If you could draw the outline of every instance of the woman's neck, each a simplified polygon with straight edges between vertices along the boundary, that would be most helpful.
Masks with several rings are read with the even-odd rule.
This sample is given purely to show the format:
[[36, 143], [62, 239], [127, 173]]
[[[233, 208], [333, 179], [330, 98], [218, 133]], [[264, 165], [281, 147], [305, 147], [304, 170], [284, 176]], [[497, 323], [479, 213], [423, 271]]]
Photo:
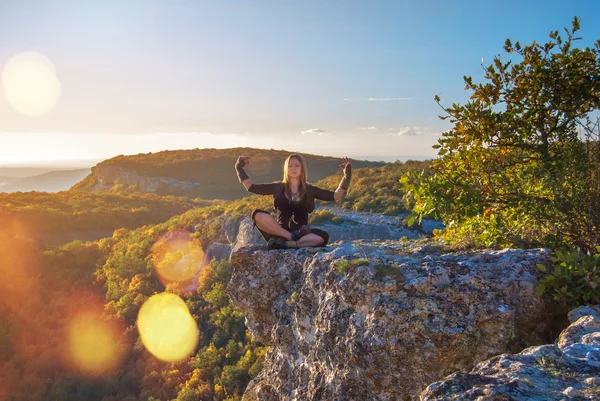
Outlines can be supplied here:
[[289, 184], [290, 189], [295, 190], [293, 189], [297, 190], [298, 189], [300, 184], [300, 180], [298, 179], [290, 179]]

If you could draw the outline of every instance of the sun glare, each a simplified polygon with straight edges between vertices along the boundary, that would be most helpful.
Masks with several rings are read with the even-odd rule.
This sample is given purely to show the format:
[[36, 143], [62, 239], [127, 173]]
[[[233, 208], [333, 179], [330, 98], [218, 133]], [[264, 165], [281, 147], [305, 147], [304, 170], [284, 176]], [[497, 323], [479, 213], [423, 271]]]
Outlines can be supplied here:
[[57, 104], [61, 94], [61, 87], [53, 63], [45, 56], [36, 52], [23, 52], [12, 57], [5, 66], [2, 72], [2, 84], [4, 97], [11, 106], [18, 112], [25, 115], [35, 117], [41, 116], [51, 111]]
[[100, 315], [89, 312], [90, 313], [82, 313], [74, 317], [69, 324], [68, 333], [69, 348], [71, 360], [75, 367], [87, 374], [95, 376], [108, 372], [115, 368], [120, 361], [120, 355], [118, 347], [119, 331], [116, 326], [102, 319]]
[[137, 324], [141, 339], [145, 347], [155, 356], [163, 361], [172, 362], [181, 360], [192, 354], [199, 340], [199, 329], [183, 300], [176, 295], [168, 293], [162, 293], [150, 297], [141, 307], [138, 316]]
[[190, 232], [183, 230], [173, 230], [164, 234], [157, 240], [152, 249], [152, 257], [155, 270], [161, 283], [166, 286], [171, 283], [178, 283], [180, 287], [188, 291], [194, 291], [197, 287], [197, 279], [200, 274], [205, 261], [205, 255], [200, 245], [191, 240], [191, 236]]

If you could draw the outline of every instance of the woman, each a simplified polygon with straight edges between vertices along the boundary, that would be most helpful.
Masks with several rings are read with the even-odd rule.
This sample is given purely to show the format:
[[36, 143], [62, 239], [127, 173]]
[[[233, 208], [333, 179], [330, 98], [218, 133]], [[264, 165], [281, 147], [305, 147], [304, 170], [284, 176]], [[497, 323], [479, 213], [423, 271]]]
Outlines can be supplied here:
[[288, 157], [284, 164], [283, 181], [266, 184], [254, 184], [249, 178], [244, 168], [250, 161], [250, 157], [240, 156], [237, 161], [235, 166], [239, 180], [245, 187], [247, 191], [261, 195], [274, 195], [274, 206], [277, 211], [276, 219], [268, 212], [258, 209], [252, 213], [252, 219], [267, 242], [267, 249], [280, 249], [325, 246], [329, 238], [327, 232], [317, 229], [308, 229], [308, 215], [315, 209], [315, 199], [326, 201], [338, 201], [349, 187], [351, 176], [351, 164], [347, 157], [343, 158], [343, 162], [340, 166], [344, 172], [344, 176], [335, 192], [318, 188], [307, 183], [307, 172], [305, 163], [302, 157], [296, 153]]

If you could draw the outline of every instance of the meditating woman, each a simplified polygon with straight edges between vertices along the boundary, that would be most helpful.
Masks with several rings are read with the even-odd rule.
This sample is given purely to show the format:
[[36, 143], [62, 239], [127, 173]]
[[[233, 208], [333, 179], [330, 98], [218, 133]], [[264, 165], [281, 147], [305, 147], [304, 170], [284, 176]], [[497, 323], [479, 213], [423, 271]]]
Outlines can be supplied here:
[[256, 209], [252, 214], [253, 221], [266, 241], [268, 249], [278, 249], [325, 246], [330, 236], [324, 230], [308, 228], [308, 216], [315, 208], [315, 199], [326, 201], [338, 201], [349, 187], [351, 176], [351, 164], [347, 157], [343, 158], [343, 162], [340, 166], [344, 172], [344, 176], [335, 192], [319, 188], [307, 183], [307, 169], [303, 158], [297, 154], [291, 154], [284, 163], [283, 181], [264, 184], [256, 184], [251, 181], [244, 168], [250, 161], [250, 157], [240, 156], [235, 165], [239, 180], [245, 187], [247, 191], [261, 195], [272, 195], [274, 199], [274, 206], [277, 211], [276, 219], [267, 211]]

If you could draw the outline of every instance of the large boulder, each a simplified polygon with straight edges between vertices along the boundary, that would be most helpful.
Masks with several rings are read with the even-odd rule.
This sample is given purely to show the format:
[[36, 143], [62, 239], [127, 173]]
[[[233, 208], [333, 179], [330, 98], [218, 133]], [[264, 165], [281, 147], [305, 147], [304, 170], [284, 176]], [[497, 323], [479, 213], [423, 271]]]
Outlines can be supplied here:
[[540, 274], [535, 264], [547, 262], [548, 250], [490, 250], [471, 252], [444, 252], [441, 247], [406, 241], [350, 241], [322, 248], [268, 251], [261, 247], [245, 247], [232, 253], [233, 275], [227, 288], [232, 302], [246, 316], [246, 323], [254, 338], [270, 346], [262, 372], [248, 385], [244, 400], [415, 400], [427, 385], [454, 372], [468, 372], [477, 362], [505, 352], [516, 352], [524, 347], [548, 342], [549, 320], [546, 304], [533, 291]]
[[594, 307], [581, 307], [569, 313], [569, 320], [572, 324], [561, 333], [556, 344], [531, 347], [515, 355], [505, 354], [480, 363], [470, 373], [456, 373], [439, 382], [434, 383], [427, 387], [420, 396], [422, 401], [447, 400], [473, 400], [477, 399], [494, 400], [600, 400], [600, 306]]

